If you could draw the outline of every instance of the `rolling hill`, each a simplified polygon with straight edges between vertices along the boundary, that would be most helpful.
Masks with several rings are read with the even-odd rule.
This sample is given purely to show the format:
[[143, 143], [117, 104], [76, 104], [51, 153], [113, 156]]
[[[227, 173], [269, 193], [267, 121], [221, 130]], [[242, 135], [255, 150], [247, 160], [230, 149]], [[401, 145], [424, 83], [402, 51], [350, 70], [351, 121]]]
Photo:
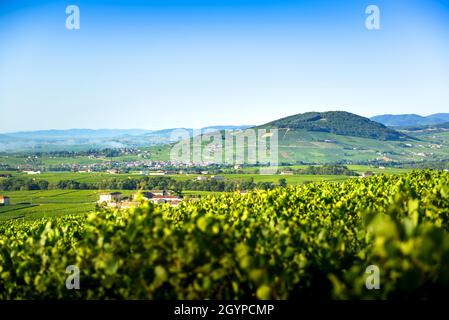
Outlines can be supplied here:
[[255, 127], [263, 129], [278, 128], [279, 163], [357, 163], [374, 162], [378, 163], [420, 161], [436, 161], [449, 158], [449, 137], [439, 134], [414, 136], [411, 132], [400, 132], [360, 116], [346, 112], [336, 111], [328, 112], [312, 112], [295, 115], [280, 119]]
[[302, 129], [311, 132], [318, 132], [331, 133], [337, 135], [392, 141], [404, 140], [409, 139], [406, 135], [371, 120], [351, 113], [339, 111], [331, 111], [327, 112], [310, 112], [291, 116], [270, 122], [258, 127], [263, 128], [268, 128], [272, 127], [281, 129], [300, 130]]

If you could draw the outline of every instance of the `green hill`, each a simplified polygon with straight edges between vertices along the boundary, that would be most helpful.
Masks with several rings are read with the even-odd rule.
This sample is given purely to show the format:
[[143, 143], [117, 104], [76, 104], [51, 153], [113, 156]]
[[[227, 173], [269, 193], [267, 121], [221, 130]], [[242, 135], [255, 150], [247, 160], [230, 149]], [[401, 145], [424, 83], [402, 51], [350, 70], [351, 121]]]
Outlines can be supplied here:
[[388, 128], [382, 124], [372, 121], [368, 119], [351, 113], [338, 111], [332, 111], [328, 112], [310, 112], [291, 116], [270, 122], [258, 128], [274, 128], [296, 130], [305, 130], [311, 132], [320, 132], [331, 133], [337, 135], [366, 138], [387, 141], [396, 141], [410, 139], [406, 135], [395, 130]]
[[384, 162], [398, 161], [396, 162], [436, 161], [447, 158], [449, 153], [449, 141], [448, 137], [441, 135], [424, 136], [415, 134], [411, 132], [400, 132], [368, 119], [348, 112], [332, 111], [328, 112], [310, 112], [291, 116], [270, 122], [266, 124], [256, 127], [261, 129], [278, 128], [279, 154], [279, 162], [294, 163], [300, 162], [309, 163], [345, 163]]

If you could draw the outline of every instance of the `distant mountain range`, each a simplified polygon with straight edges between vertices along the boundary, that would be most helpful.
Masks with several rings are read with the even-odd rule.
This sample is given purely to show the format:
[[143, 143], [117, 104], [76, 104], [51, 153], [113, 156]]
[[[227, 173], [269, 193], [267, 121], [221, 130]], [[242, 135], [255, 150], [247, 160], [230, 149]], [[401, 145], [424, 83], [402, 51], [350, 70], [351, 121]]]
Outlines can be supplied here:
[[382, 115], [376, 116], [371, 118], [372, 121], [375, 121], [389, 127], [399, 127], [420, 126], [424, 126], [440, 124], [449, 122], [449, 113], [441, 113], [428, 116], [422, 116], [414, 114], [392, 115]]
[[[1, 135], [15, 138], [38, 139], [56, 139], [79, 138], [107, 138], [127, 136], [139, 136], [143, 135], [150, 136], [164, 136], [176, 130], [182, 129], [183, 130], [192, 130], [194, 129], [180, 128], [172, 128], [170, 129], [156, 130], [134, 129], [78, 129], [56, 130], [50, 130], [30, 131], [7, 133]], [[210, 126], [208, 127], [201, 128], [202, 131], [208, 131], [231, 130], [246, 128], [251, 126]]]
[[92, 129], [70, 129], [66, 130], [49, 130], [29, 131], [8, 133], [3, 135], [16, 138], [35, 139], [56, 139], [79, 138], [108, 138], [127, 135], [141, 135], [152, 131], [147, 130], [139, 129], [130, 129], [126, 130], [116, 129], [100, 129], [96, 130]]
[[[8, 133], [0, 134], [0, 152], [31, 151], [75, 150], [84, 150], [89, 149], [134, 147], [168, 143], [177, 141], [178, 138], [171, 136], [173, 132], [180, 129], [184, 130], [193, 131], [193, 129], [181, 128], [174, 128], [153, 131], [141, 129], [100, 129], [96, 130], [90, 129], [47, 130]], [[202, 128], [202, 132], [208, 132], [224, 130], [231, 130], [244, 129], [252, 126], [219, 125]]]

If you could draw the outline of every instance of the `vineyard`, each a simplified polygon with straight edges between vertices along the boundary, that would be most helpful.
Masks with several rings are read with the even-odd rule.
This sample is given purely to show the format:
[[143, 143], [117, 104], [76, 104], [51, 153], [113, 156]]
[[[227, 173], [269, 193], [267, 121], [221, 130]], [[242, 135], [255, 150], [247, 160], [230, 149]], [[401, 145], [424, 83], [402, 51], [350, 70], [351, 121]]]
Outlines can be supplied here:
[[[369, 299], [441, 298], [449, 292], [449, 173], [429, 170], [416, 171], [403, 175], [380, 175], [363, 179], [356, 178], [337, 183], [319, 182], [265, 191], [255, 190], [246, 194], [230, 193], [208, 196], [195, 203], [184, 203], [177, 207], [156, 206], [146, 203], [130, 211], [104, 211], [80, 215], [72, 215], [28, 221], [22, 220], [0, 222], [0, 299], [40, 299], [53, 298], [76, 299]], [[80, 290], [66, 289], [66, 268], [74, 264], [80, 269]], [[367, 266], [378, 266], [380, 273], [380, 287], [377, 291], [366, 288]]]

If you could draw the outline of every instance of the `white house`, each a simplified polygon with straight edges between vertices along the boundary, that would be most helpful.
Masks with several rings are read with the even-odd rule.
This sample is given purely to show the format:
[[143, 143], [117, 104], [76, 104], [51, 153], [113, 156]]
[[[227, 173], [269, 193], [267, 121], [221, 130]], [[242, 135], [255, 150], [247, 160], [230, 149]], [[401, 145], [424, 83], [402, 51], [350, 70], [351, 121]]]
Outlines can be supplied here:
[[173, 206], [177, 206], [182, 200], [183, 199], [177, 196], [163, 195], [165, 196], [155, 196], [149, 200], [153, 203], [156, 204], [158, 204], [167, 203]]
[[199, 176], [195, 179], [198, 181], [206, 181], [207, 179], [207, 177], [205, 176]]
[[10, 199], [9, 197], [0, 195], [0, 206], [6, 206], [10, 204]]
[[164, 190], [152, 190], [150, 191], [154, 198], [154, 196], [167, 196], [171, 194], [168, 191]]
[[98, 203], [102, 203], [107, 202], [105, 203], [113, 202], [117, 202], [121, 201], [122, 197], [122, 194], [119, 192], [112, 192], [114, 193], [101, 194], [99, 199], [98, 202]]
[[34, 175], [41, 174], [41, 171], [36, 171], [26, 170], [28, 171], [25, 171], [23, 172], [30, 175]]
[[361, 177], [366, 178], [371, 177], [375, 174], [373, 172], [369, 171], [365, 172], [364, 172]]
[[149, 175], [152, 176], [162, 176], [168, 174], [164, 171], [157, 171], [155, 172], [150, 172]]

